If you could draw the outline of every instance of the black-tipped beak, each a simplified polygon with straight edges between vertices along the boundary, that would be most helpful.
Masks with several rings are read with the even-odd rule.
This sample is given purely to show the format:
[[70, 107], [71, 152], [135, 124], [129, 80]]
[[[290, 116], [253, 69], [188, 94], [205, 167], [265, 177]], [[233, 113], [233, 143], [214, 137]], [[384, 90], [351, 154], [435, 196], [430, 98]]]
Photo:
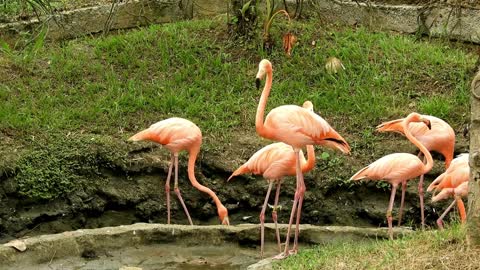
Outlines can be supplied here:
[[429, 120], [427, 120], [427, 124], [426, 124], [429, 130], [430, 129], [431, 131], [431, 121]]
[[261, 82], [260, 78], [256, 78], [255, 82], [257, 90], [260, 88]]

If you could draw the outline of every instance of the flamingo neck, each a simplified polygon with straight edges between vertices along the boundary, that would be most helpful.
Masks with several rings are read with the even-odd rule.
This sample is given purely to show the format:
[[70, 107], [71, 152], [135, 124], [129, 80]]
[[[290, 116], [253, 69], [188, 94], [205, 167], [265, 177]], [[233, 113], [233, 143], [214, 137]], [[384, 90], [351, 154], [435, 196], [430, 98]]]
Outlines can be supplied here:
[[266, 80], [259, 103], [257, 108], [255, 124], [257, 133], [261, 136], [264, 137], [268, 137], [269, 133], [264, 125], [264, 113], [267, 101], [271, 90], [272, 80], [273, 75], [271, 70], [269, 70], [266, 74]]
[[302, 165], [302, 172], [310, 171], [314, 166], [315, 164], [315, 153], [314, 146], [312, 145], [307, 145], [307, 161], [306, 163]]
[[217, 209], [221, 206], [223, 206], [223, 205], [217, 196], [212, 190], [207, 187], [200, 184], [197, 180], [195, 176], [194, 169], [196, 160], [198, 155], [200, 151], [200, 147], [195, 147], [189, 151], [188, 169], [188, 177], [192, 185], [199, 190], [205, 193], [206, 193], [213, 199]]
[[426, 147], [412, 135], [408, 127], [408, 126], [412, 120], [412, 116], [408, 116], [403, 123], [402, 123], [405, 135], [409, 140], [411, 142], [416, 146], [419, 148], [419, 149], [423, 154], [426, 159], [427, 163], [423, 165], [423, 170], [422, 174], [424, 174], [429, 171], [430, 171], [433, 166], [433, 159], [430, 153]]

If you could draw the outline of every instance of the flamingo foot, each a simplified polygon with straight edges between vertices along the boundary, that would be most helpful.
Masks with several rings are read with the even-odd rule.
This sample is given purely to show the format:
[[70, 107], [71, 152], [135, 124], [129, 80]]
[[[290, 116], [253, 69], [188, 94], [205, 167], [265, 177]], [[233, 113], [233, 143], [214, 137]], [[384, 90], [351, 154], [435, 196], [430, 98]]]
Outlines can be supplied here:
[[289, 252], [286, 253], [284, 252], [281, 253], [273, 257], [274, 260], [281, 260], [286, 258], [290, 255]]

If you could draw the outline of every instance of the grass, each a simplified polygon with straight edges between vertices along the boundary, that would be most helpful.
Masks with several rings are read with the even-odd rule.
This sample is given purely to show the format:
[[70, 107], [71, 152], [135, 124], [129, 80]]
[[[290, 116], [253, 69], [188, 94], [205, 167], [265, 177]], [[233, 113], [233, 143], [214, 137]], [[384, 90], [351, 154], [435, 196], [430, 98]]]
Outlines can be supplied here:
[[[410, 110], [441, 116], [457, 130], [467, 121], [470, 73], [476, 58], [452, 42], [415, 40], [415, 37], [372, 32], [365, 28], [346, 28], [322, 25], [313, 21], [298, 22], [293, 26], [301, 40], [290, 58], [286, 57], [277, 43], [277, 49], [269, 56], [252, 43], [241, 43], [228, 39], [223, 20], [203, 20], [151, 26], [132, 31], [121, 32], [104, 37], [92, 37], [47, 45], [34, 50], [12, 51], [0, 55], [0, 133], [12, 140], [11, 145], [0, 150], [4, 154], [12, 153], [11, 149], [17, 148], [27, 156], [33, 148], [31, 137], [42, 138], [50, 144], [62, 143], [48, 138], [76, 134], [80, 143], [86, 143], [81, 134], [94, 134], [122, 141], [135, 132], [157, 121], [174, 116], [188, 118], [199, 125], [205, 138], [203, 149], [213, 149], [227, 145], [243, 134], [255, 134], [254, 117], [260, 92], [254, 87], [254, 79], [260, 59], [268, 56], [274, 67], [273, 89], [267, 105], [267, 111], [282, 104], [301, 104], [307, 99], [311, 100], [320, 114], [349, 141], [353, 148], [355, 158], [361, 157], [364, 150], [373, 156], [377, 135], [372, 135], [373, 127], [384, 120], [405, 116]], [[335, 56], [343, 60], [346, 70], [336, 76], [330, 75], [322, 67], [329, 56]], [[2, 160], [0, 165], [13, 171], [22, 164]], [[64, 148], [51, 146], [51, 151], [59, 151]], [[279, 24], [272, 29], [272, 33], [278, 33]], [[70, 189], [68, 185], [58, 190]]]
[[304, 250], [296, 256], [292, 256], [280, 262], [274, 263], [274, 269], [335, 269], [339, 270], [346, 269], [461, 269], [476, 269], [480, 262], [478, 258], [479, 249], [468, 248], [465, 242], [465, 230], [461, 225], [454, 225], [442, 231], [435, 230], [422, 232], [418, 231], [405, 237], [391, 241], [382, 240], [361, 242], [335, 243]]

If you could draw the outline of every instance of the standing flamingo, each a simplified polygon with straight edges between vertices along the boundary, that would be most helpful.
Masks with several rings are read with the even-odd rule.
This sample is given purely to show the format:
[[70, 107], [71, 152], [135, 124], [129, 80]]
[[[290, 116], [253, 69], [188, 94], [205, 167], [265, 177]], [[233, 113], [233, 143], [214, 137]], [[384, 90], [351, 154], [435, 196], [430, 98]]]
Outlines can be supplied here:
[[[257, 108], [255, 124], [257, 133], [262, 137], [273, 140], [283, 142], [291, 146], [295, 152], [296, 160], [296, 177], [297, 183], [293, 205], [288, 226], [284, 252], [275, 257], [280, 259], [297, 252], [298, 248], [298, 243], [299, 225], [304, 194], [306, 189], [301, 169], [300, 158], [300, 149], [308, 145], [322, 145], [337, 149], [346, 154], [350, 153], [350, 147], [346, 141], [321, 117], [310, 110], [296, 105], [285, 105], [274, 108], [270, 112], [266, 117], [264, 123], [264, 113], [268, 97], [270, 93], [272, 82], [272, 63], [264, 58], [259, 64], [259, 68], [256, 78], [256, 84], [259, 89], [261, 80], [266, 77], [266, 82]], [[293, 250], [288, 250], [291, 226], [296, 212], [296, 226]]]
[[441, 191], [438, 195], [432, 197], [432, 202], [435, 202], [453, 196], [454, 200], [444, 212], [437, 220], [437, 224], [441, 230], [443, 228], [443, 224], [442, 220], [455, 204], [456, 203], [459, 210], [460, 217], [463, 224], [466, 220], [466, 216], [465, 207], [461, 197], [466, 197], [468, 194], [468, 184], [470, 171], [469, 160], [469, 154], [462, 154], [453, 160], [447, 170], [436, 178], [429, 186], [427, 189], [428, 192], [433, 191]]
[[403, 183], [411, 179], [430, 171], [433, 165], [433, 160], [430, 153], [410, 132], [408, 128], [410, 122], [423, 122], [430, 128], [430, 120], [417, 113], [410, 113], [401, 123], [406, 137], [415, 145], [419, 148], [426, 158], [426, 165], [421, 161], [419, 157], [408, 153], [395, 153], [384, 156], [366, 167], [360, 170], [349, 179], [352, 180], [359, 180], [363, 179], [380, 180], [385, 180], [392, 185], [392, 189], [388, 209], [386, 214], [390, 239], [393, 239], [392, 222], [392, 212], [395, 195], [398, 184]]
[[192, 221], [186, 206], [182, 198], [178, 185], [178, 156], [180, 151], [185, 150], [189, 152], [188, 167], [188, 177], [192, 185], [199, 190], [208, 194], [213, 199], [216, 206], [221, 223], [225, 225], [229, 225], [229, 221], [227, 208], [223, 205], [215, 193], [210, 189], [200, 184], [196, 179], [194, 172], [195, 161], [200, 151], [200, 147], [202, 142], [202, 136], [201, 131], [195, 124], [188, 120], [181, 118], [169, 118], [153, 124], [148, 128], [134, 135], [127, 140], [132, 141], [138, 141], [147, 140], [164, 145], [171, 153], [171, 160], [165, 186], [167, 205], [167, 223], [170, 224], [170, 180], [173, 164], [175, 168], [174, 185], [174, 191], [183, 207], [190, 225], [193, 225]]
[[[257, 175], [262, 174], [269, 184], [263, 206], [259, 217], [261, 225], [261, 257], [263, 257], [264, 249], [264, 227], [265, 213], [273, 183], [276, 183], [276, 191], [274, 204], [272, 214], [272, 218], [275, 225], [276, 237], [279, 250], [281, 253], [280, 236], [277, 224], [277, 207], [279, 198], [280, 188], [283, 177], [296, 175], [296, 156], [291, 146], [281, 142], [277, 142], [266, 146], [259, 150], [244, 164], [234, 171], [227, 181], [236, 176], [248, 173], [252, 173]], [[308, 160], [305, 160], [304, 155], [300, 149], [300, 160], [302, 172], [308, 172], [315, 166], [315, 158], [314, 147], [311, 145], [307, 145], [307, 154]], [[313, 104], [309, 101], [305, 101], [303, 107], [313, 111]]]
[[[421, 115], [430, 121], [431, 125], [431, 129], [427, 128], [423, 123], [411, 123], [409, 126], [409, 130], [413, 136], [419, 140], [428, 150], [437, 152], [443, 155], [445, 160], [445, 168], [448, 168], [454, 156], [455, 134], [452, 127], [442, 119], [428, 115]], [[402, 134], [404, 134], [404, 132], [401, 124], [404, 118], [385, 122], [377, 126], [377, 131], [383, 132], [392, 131]], [[421, 224], [423, 230], [425, 226], [424, 207], [424, 188], [423, 190], [424, 175], [421, 174], [418, 186], [419, 200], [420, 198]], [[400, 226], [403, 212], [405, 192], [405, 184], [402, 184], [402, 196], [398, 220], [398, 226]], [[419, 158], [423, 154], [419, 151]], [[425, 157], [423, 161], [425, 163]]]

